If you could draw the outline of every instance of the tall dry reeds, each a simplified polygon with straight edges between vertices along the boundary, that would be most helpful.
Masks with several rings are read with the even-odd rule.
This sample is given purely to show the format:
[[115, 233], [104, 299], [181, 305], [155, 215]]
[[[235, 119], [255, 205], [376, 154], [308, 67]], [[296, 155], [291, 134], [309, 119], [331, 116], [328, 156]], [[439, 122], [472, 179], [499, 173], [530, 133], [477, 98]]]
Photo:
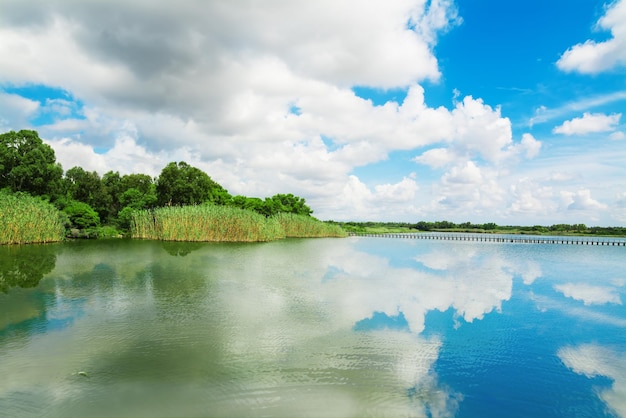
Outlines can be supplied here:
[[13, 244], [44, 243], [62, 241], [64, 234], [64, 227], [60, 211], [51, 204], [40, 199], [26, 194], [13, 194], [0, 192], [0, 244]]
[[143, 210], [133, 213], [131, 221], [131, 234], [133, 238], [175, 241], [251, 242], [270, 241], [287, 237], [342, 237], [347, 235], [339, 226], [324, 223], [308, 216], [288, 214], [280, 214], [274, 217], [267, 218], [253, 211], [227, 206], [205, 205], [197, 206], [165, 207], [152, 210]]
[[135, 212], [132, 217], [131, 224], [131, 234], [133, 238], [153, 239], [171, 241], [221, 241], [244, 242], [269, 241], [285, 237], [284, 232], [276, 220], [267, 218], [252, 211], [232, 207], [211, 205], [201, 205], [197, 206], [165, 207], [156, 209], [152, 211], [144, 210]]
[[344, 237], [348, 235], [340, 226], [323, 222], [316, 219], [310, 216], [300, 215], [289, 213], [280, 213], [274, 216], [274, 217], [280, 224], [284, 230], [286, 237], [312, 238], [313, 237]]

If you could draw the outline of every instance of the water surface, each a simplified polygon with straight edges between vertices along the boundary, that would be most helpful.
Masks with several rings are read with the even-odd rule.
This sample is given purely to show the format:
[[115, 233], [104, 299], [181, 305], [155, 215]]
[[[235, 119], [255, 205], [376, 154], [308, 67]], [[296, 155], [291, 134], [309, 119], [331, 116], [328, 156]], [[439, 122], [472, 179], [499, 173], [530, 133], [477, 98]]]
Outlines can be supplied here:
[[542, 244], [515, 244], [391, 239], [356, 238], [291, 240], [257, 244], [168, 243], [130, 240], [88, 241], [40, 246], [0, 247], [0, 416], [334, 416], [583, 417], [626, 416], [626, 248]]

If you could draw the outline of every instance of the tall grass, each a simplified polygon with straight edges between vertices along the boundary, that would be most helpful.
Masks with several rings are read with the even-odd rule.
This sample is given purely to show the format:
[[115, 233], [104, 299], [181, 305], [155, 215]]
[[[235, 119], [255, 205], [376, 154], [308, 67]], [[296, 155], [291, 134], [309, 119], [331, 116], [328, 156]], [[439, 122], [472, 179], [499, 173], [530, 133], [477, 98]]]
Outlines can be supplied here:
[[249, 242], [270, 241], [287, 237], [342, 237], [347, 235], [339, 226], [327, 224], [307, 216], [288, 214], [282, 214], [268, 218], [253, 211], [227, 206], [202, 205], [198, 206], [166, 207], [156, 209], [152, 211], [144, 210], [134, 212], [131, 217], [131, 234], [132, 238], [172, 241], [188, 241]]
[[280, 224], [284, 230], [287, 237], [300, 237], [304, 238], [313, 237], [344, 237], [348, 235], [340, 226], [323, 222], [316, 219], [310, 216], [299, 215], [290, 213], [280, 213], [274, 216], [274, 217]]
[[12, 194], [0, 192], [0, 244], [13, 244], [44, 243], [62, 241], [64, 234], [64, 227], [61, 214], [53, 205], [38, 198], [25, 194]]
[[131, 234], [132, 238], [153, 239], [171, 241], [221, 241], [246, 242], [269, 241], [285, 237], [284, 231], [277, 220], [267, 218], [255, 212], [232, 207], [211, 205], [200, 205], [198, 206], [168, 207], [159, 208], [152, 211], [144, 210], [133, 213], [131, 220]]

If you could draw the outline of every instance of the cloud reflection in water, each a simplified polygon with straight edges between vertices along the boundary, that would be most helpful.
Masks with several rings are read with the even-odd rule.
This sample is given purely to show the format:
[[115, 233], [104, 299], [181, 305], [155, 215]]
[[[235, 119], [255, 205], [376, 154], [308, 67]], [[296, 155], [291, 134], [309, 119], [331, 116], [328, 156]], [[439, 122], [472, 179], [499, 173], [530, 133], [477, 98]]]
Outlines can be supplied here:
[[620, 353], [596, 344], [582, 344], [577, 346], [568, 346], [561, 348], [558, 352], [558, 356], [565, 365], [576, 373], [592, 378], [599, 376], [603, 376], [612, 380], [612, 386], [608, 389], [598, 389], [598, 396], [616, 413], [621, 417], [626, 417], [626, 353]]

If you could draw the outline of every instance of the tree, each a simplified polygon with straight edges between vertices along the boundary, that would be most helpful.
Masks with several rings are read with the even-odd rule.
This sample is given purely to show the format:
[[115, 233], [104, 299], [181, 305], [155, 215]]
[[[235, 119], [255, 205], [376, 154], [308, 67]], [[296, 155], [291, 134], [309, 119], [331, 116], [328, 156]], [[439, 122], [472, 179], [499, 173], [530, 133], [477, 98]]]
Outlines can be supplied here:
[[154, 181], [149, 175], [143, 174], [127, 174], [122, 177], [121, 182], [122, 186], [122, 190], [125, 191], [131, 188], [135, 188], [144, 194], [150, 193], [154, 185]]
[[63, 210], [68, 216], [72, 228], [82, 229], [80, 230], [97, 228], [100, 224], [100, 219], [98, 215], [91, 206], [83, 202], [74, 201], [67, 205]]
[[102, 176], [101, 183], [104, 188], [104, 190], [108, 197], [109, 206], [107, 211], [108, 213], [108, 217], [107, 221], [110, 221], [116, 217], [121, 208], [119, 200], [120, 196], [123, 191], [122, 179], [119, 172], [109, 171]]
[[40, 139], [36, 131], [28, 130], [22, 130], [18, 132], [11, 131], [0, 135], [0, 189], [7, 187], [14, 192], [27, 192], [33, 195], [53, 197], [57, 194], [63, 173], [61, 165], [56, 162], [54, 150]]
[[96, 171], [88, 172], [82, 168], [77, 166], [68, 170], [65, 175], [64, 181], [65, 185], [66, 197], [70, 199], [85, 203], [92, 207], [99, 215], [100, 219], [106, 220], [109, 216], [111, 208], [111, 197]]
[[198, 204], [210, 201], [216, 203], [227, 200], [226, 196], [227, 192], [224, 188], [214, 181], [203, 171], [184, 162], [170, 162], [162, 171], [157, 180], [156, 188], [158, 204], [162, 206], [169, 205], [183, 205]]
[[254, 211], [261, 214], [264, 214], [264, 202], [262, 199], [255, 197], [249, 197], [238, 195], [231, 199], [230, 205], [243, 209], [250, 210]]
[[313, 213], [312, 209], [305, 204], [305, 199], [300, 197], [295, 196], [292, 194], [276, 194], [270, 198], [266, 198], [263, 202], [263, 206], [259, 212], [269, 217], [281, 213], [293, 213], [308, 216]]

